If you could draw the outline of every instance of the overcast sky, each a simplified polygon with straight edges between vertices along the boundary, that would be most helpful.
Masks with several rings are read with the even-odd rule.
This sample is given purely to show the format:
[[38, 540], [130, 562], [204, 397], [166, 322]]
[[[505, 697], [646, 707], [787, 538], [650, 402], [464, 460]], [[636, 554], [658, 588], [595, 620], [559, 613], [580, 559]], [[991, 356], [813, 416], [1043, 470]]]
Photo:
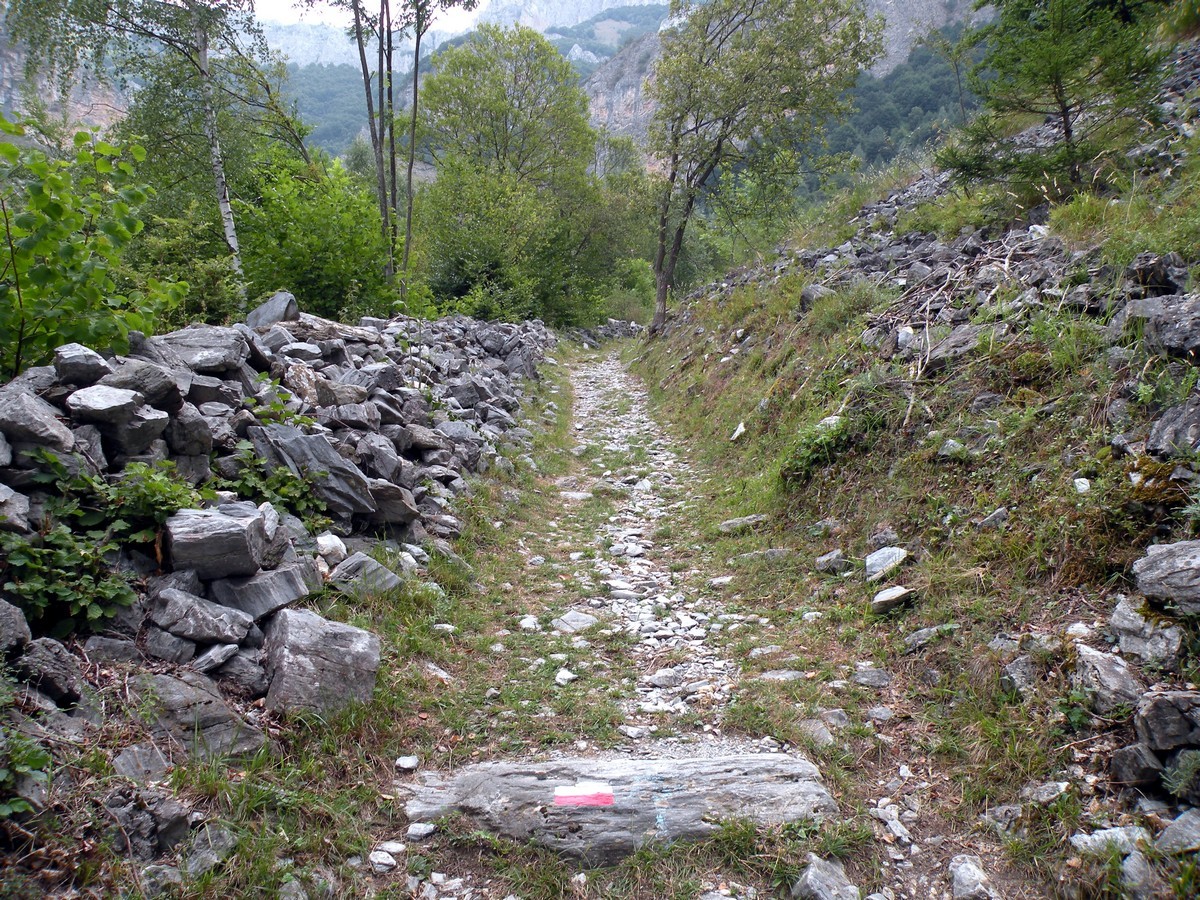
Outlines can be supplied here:
[[[318, 4], [314, 9], [305, 9], [295, 0], [255, 0], [255, 10], [261, 20], [287, 23], [304, 22], [323, 22], [336, 25], [349, 24], [349, 15], [343, 11], [330, 9], [326, 4]], [[459, 28], [464, 29], [475, 21], [480, 11], [488, 5], [488, 0], [482, 0], [474, 13], [465, 13], [458, 9], [439, 14], [433, 26], [439, 30], [453, 31]]]

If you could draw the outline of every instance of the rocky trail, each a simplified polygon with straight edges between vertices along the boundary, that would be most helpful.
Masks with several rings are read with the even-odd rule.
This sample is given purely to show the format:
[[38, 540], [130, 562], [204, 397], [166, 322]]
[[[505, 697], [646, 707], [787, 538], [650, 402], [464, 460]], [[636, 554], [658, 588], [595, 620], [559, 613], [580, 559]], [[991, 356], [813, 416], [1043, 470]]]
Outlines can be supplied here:
[[[753, 659], [782, 652], [772, 641], [775, 625], [738, 594], [725, 601], [732, 576], [706, 554], [692, 515], [703, 477], [650, 414], [647, 393], [613, 352], [588, 354], [571, 371], [574, 472], [548, 482], [560, 501], [540, 543], [532, 533], [523, 542], [529, 585], [505, 584], [515, 592], [531, 591], [545, 606], [520, 618], [517, 629], [539, 633], [548, 618], [547, 638], [566, 644], [570, 650], [533, 661], [533, 671], [549, 663], [561, 688], [593, 668], [612, 674], [622, 719], [619, 745], [605, 749], [581, 739], [572, 750], [529, 753], [444, 771], [419, 769], [398, 784], [412, 836], [434, 837], [437, 821], [459, 814], [488, 833], [549, 849], [583, 870], [572, 883], [579, 896], [610, 896], [605, 873], [587, 870], [617, 863], [645, 844], [703, 840], [734, 820], [770, 827], [815, 827], [843, 816], [818, 767], [801, 748], [723, 730], [723, 720], [742, 676], [737, 647]], [[427, 898], [521, 897], [519, 885], [500, 886], [491, 873], [451, 862], [455, 875], [408, 876], [413, 894]], [[877, 898], [904, 896], [907, 855], [920, 853], [900, 818], [916, 821], [914, 797], [906, 805], [881, 802], [877, 810], [885, 847], [903, 839], [895, 891], [871, 895]], [[859, 896], [840, 863], [810, 854], [792, 897]], [[718, 869], [708, 869], [693, 896], [774, 896], [779, 885], [742, 883]], [[826, 747], [850, 719], [838, 708], [805, 723], [815, 746]], [[574, 585], [564, 601], [538, 588], [548, 569]], [[986, 877], [973, 858], [957, 858], [950, 871], [987, 886]], [[721, 533], [747, 532], [762, 524], [758, 516], [721, 522]], [[804, 674], [780, 668], [750, 677], [783, 683]], [[895, 787], [917, 789], [918, 779], [903, 765]], [[774, 549], [745, 554], [752, 558], [784, 558], [790, 551]], [[939, 890], [924, 876], [916, 890], [933, 897]], [[601, 498], [612, 498], [599, 517], [588, 509]]]

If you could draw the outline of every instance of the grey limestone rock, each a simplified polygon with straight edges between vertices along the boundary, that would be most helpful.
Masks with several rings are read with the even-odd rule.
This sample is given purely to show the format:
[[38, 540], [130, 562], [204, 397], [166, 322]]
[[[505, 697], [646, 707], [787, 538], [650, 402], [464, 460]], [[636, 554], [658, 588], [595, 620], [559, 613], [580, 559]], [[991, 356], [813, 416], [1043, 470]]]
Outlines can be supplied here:
[[825, 574], [839, 575], [849, 571], [853, 568], [853, 563], [844, 556], [842, 550], [835, 549], [816, 558], [814, 565], [817, 572]]
[[1104, 854], [1114, 849], [1123, 854], [1132, 853], [1140, 844], [1151, 845], [1151, 835], [1146, 829], [1139, 826], [1121, 826], [1102, 829], [1089, 833], [1078, 833], [1071, 836], [1070, 843], [1078, 852], [1089, 854]]
[[1155, 848], [1161, 852], [1176, 855], [1194, 852], [1200, 850], [1200, 809], [1194, 808], [1183, 813], [1170, 823], [1155, 841]]
[[957, 359], [975, 351], [981, 340], [986, 327], [975, 325], [964, 324], [956, 326], [951, 333], [933, 346], [927, 357], [924, 374], [931, 375], [944, 369]]
[[259, 621], [277, 611], [306, 597], [320, 586], [320, 579], [312, 559], [306, 558], [270, 571], [263, 571], [248, 577], [215, 580], [210, 586], [211, 594], [218, 603], [249, 615], [255, 621]]
[[249, 357], [250, 349], [244, 336], [234, 328], [208, 325], [192, 325], [184, 329], [162, 335], [160, 340], [174, 350], [193, 371], [203, 374], [218, 374], [236, 371]]
[[868, 582], [879, 581], [903, 564], [909, 553], [901, 547], [883, 547], [868, 555], [864, 562], [865, 570], [864, 574]]
[[1164, 461], [1190, 453], [1200, 447], [1200, 396], [1193, 395], [1182, 404], [1167, 409], [1153, 424], [1146, 441], [1146, 452]]
[[1173, 669], [1178, 664], [1183, 638], [1183, 631], [1179, 626], [1163, 623], [1147, 617], [1132, 600], [1122, 595], [1110, 619], [1110, 624], [1117, 635], [1122, 652], [1136, 657], [1146, 664], [1164, 669]]
[[1036, 686], [1037, 680], [1037, 666], [1032, 656], [1027, 654], [1018, 657], [1004, 666], [1000, 681], [1001, 686], [1004, 690], [1013, 692], [1023, 697], [1028, 696]]
[[66, 452], [74, 447], [74, 438], [71, 431], [58, 417], [58, 411], [51, 405], [39, 397], [14, 389], [11, 385], [0, 389], [0, 430], [11, 444], [32, 444], [49, 447]]
[[0, 661], [9, 654], [19, 650], [31, 640], [32, 635], [27, 621], [22, 610], [5, 600], [0, 599]]
[[237, 839], [234, 833], [222, 824], [211, 822], [205, 824], [194, 833], [188, 845], [183, 852], [183, 869], [189, 878], [195, 879], [214, 870], [224, 862], [232, 853], [237, 844]]
[[80, 422], [116, 425], [131, 422], [137, 408], [143, 404], [144, 398], [138, 391], [104, 385], [94, 385], [76, 390], [67, 397], [66, 406], [73, 419]]
[[1160, 599], [1174, 605], [1183, 614], [1200, 614], [1200, 540], [1153, 545], [1147, 548], [1147, 555], [1136, 561], [1132, 567], [1138, 590], [1147, 597]]
[[126, 663], [139, 661], [142, 657], [134, 641], [107, 637], [93, 634], [84, 644], [84, 651], [89, 660], [99, 663]]
[[30, 504], [29, 498], [4, 484], [0, 483], [0, 531], [10, 531], [20, 533], [28, 533], [31, 529], [29, 520]]
[[406, 524], [418, 518], [420, 513], [412, 494], [408, 489], [380, 479], [368, 479], [370, 496], [376, 508], [370, 519], [379, 524]]
[[186, 456], [207, 456], [213, 449], [213, 435], [211, 427], [207, 421], [191, 403], [185, 403], [171, 418], [164, 435], [168, 445], [174, 454]]
[[841, 862], [837, 860], [824, 860], [812, 853], [808, 853], [806, 867], [799, 878], [792, 886], [790, 895], [793, 900], [860, 900], [860, 890], [848, 878]]
[[149, 608], [149, 618], [162, 629], [180, 637], [201, 643], [239, 643], [246, 635], [253, 621], [252, 617], [243, 611], [214, 603], [197, 596], [181, 591], [168, 589], [161, 592]]
[[[165, 433], [171, 417], [166, 412], [150, 406], [144, 405], [134, 410], [132, 417], [127, 421], [114, 424], [102, 428], [103, 433], [113, 441], [119, 451], [127, 456], [133, 456], [146, 452]], [[165, 457], [166, 451], [164, 446], [161, 450], [161, 455]]]
[[1166, 887], [1154, 866], [1141, 851], [1135, 850], [1126, 857], [1121, 866], [1121, 885], [1125, 896], [1131, 900], [1155, 900], [1166, 895]]
[[948, 869], [951, 881], [951, 889], [953, 900], [998, 900], [1000, 895], [994, 890], [979, 857], [967, 855], [957, 855], [951, 859]]
[[169, 851], [187, 835], [189, 809], [169, 795], [156, 790], [140, 790], [130, 785], [120, 785], [104, 801], [105, 808], [117, 826], [113, 836], [116, 847], [143, 861], [147, 861]]
[[737, 534], [752, 530], [766, 523], [768, 519], [767, 515], [759, 514], [758, 514], [723, 521], [718, 526], [718, 530], [724, 534]]
[[169, 518], [165, 525], [171, 561], [174, 569], [193, 569], [202, 580], [250, 575], [257, 572], [263, 560], [267, 546], [264, 517], [258, 509], [248, 504], [231, 504], [216, 509], [182, 510]]
[[351, 702], [369, 702], [373, 693], [380, 656], [379, 638], [361, 628], [328, 621], [308, 610], [285, 609], [278, 613], [267, 625], [265, 651], [270, 685], [265, 702], [269, 709], [326, 711], [340, 708]]
[[263, 734], [236, 715], [225, 702], [213, 681], [204, 675], [186, 671], [177, 675], [160, 674], [142, 676], [135, 689], [147, 710], [147, 723], [157, 735], [171, 738], [187, 749], [194, 756], [201, 759], [225, 756], [240, 756], [256, 752], [265, 742]]
[[194, 658], [189, 667], [198, 672], [206, 673], [223, 666], [238, 653], [238, 644], [216, 644]]
[[130, 745], [124, 749], [113, 758], [113, 768], [116, 774], [139, 783], [156, 780], [167, 772], [170, 763], [158, 747], [151, 743]]
[[375, 507], [366, 478], [354, 463], [339, 454], [325, 438], [319, 435], [307, 435], [295, 427], [282, 425], [249, 427], [247, 434], [260, 456], [278, 465], [284, 465], [294, 473], [312, 480], [315, 493], [327, 504], [332, 513], [345, 516], [375, 512]]
[[1168, 752], [1187, 747], [1200, 747], [1200, 691], [1152, 691], [1144, 695], [1140, 700], [1134, 720], [1134, 725], [1140, 740], [1156, 753]]
[[574, 610], [570, 610], [561, 616], [552, 620], [551, 625], [554, 629], [568, 633], [573, 633], [591, 627], [599, 621], [595, 616]]
[[[766, 753], [708, 758], [668, 759], [620, 759], [568, 758], [542, 762], [488, 762], [458, 768], [451, 776], [429, 771], [417, 772], [405, 810], [410, 822], [429, 821], [457, 811], [489, 831], [519, 842], [531, 841], [591, 865], [611, 864], [649, 842], [694, 841], [716, 833], [720, 821], [731, 817], [748, 818], [761, 826], [836, 815], [838, 807], [822, 782], [816, 767], [802, 756]], [[604, 783], [612, 788], [612, 806], [555, 805], [555, 787], [570, 787], [584, 781]]]
[[1110, 778], [1115, 785], [1125, 787], [1144, 787], [1158, 784], [1164, 768], [1162, 763], [1151, 749], [1144, 743], [1137, 743], [1114, 751], [1110, 759]]
[[218, 669], [216, 674], [224, 683], [231, 683], [244, 691], [250, 696], [256, 698], [264, 696], [269, 686], [265, 669], [261, 650], [246, 648], [242, 648]]
[[1105, 653], [1081, 644], [1076, 647], [1078, 655], [1075, 676], [1076, 684], [1089, 694], [1093, 710], [1102, 715], [1110, 715], [1122, 709], [1132, 710], [1146, 690], [1146, 684], [1132, 672], [1124, 659], [1110, 653]]
[[1126, 310], [1126, 320], [1131, 323], [1140, 320], [1144, 323], [1143, 339], [1148, 349], [1162, 355], [1184, 359], [1194, 364], [1200, 347], [1200, 295], [1188, 294], [1134, 300], [1129, 303]]
[[[112, 373], [101, 379], [99, 384], [135, 390], [145, 396], [145, 402], [159, 409], [172, 412], [180, 408], [186, 392], [171, 371], [156, 363], [134, 358], [118, 358], [112, 362]], [[190, 389], [190, 378], [187, 387]]]
[[61, 643], [50, 638], [38, 638], [29, 641], [25, 646], [24, 653], [16, 662], [17, 671], [31, 687], [46, 695], [60, 705], [68, 705], [80, 701], [83, 682], [77, 660]]
[[877, 615], [882, 615], [901, 607], [911, 602], [911, 598], [914, 592], [909, 588], [902, 586], [892, 586], [876, 593], [871, 602], [871, 611]]
[[196, 646], [194, 642], [172, 634], [155, 626], [147, 626], [143, 645], [146, 654], [151, 657], [178, 664], [188, 663], [195, 655]]
[[289, 291], [278, 291], [249, 313], [246, 317], [246, 324], [252, 328], [262, 328], [271, 326], [281, 322], [294, 321], [299, 319], [300, 313], [296, 298]]
[[334, 568], [330, 575], [329, 580], [345, 593], [358, 597], [393, 589], [400, 586], [401, 580], [395, 573], [362, 552], [355, 552]]
[[53, 363], [55, 372], [59, 380], [65, 384], [84, 385], [91, 385], [112, 371], [111, 367], [100, 354], [78, 343], [71, 343], [60, 346], [55, 350]]

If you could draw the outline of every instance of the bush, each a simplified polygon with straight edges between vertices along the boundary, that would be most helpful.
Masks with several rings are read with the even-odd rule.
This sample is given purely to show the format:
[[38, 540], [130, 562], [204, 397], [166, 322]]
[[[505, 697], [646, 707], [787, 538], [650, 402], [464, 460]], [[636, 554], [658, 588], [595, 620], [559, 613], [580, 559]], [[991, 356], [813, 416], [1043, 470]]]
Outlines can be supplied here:
[[[134, 179], [134, 164], [145, 156], [140, 147], [120, 148], [81, 131], [74, 137], [74, 158], [54, 161], [41, 152], [6, 140], [0, 141], [0, 226], [3, 230], [0, 251], [0, 332], [6, 336], [0, 347], [0, 370], [11, 378], [29, 366], [47, 362], [54, 348], [69, 341], [121, 353], [130, 330], [152, 332], [160, 316], [182, 298], [185, 286], [147, 279], [144, 290], [119, 295], [111, 274], [126, 247], [143, 226], [134, 211], [151, 193]], [[0, 135], [21, 136], [22, 129], [0, 116]]]
[[305, 164], [277, 152], [261, 168], [253, 189], [257, 195], [253, 201], [237, 201], [242, 260], [251, 296], [285, 289], [294, 293], [302, 309], [326, 317], [350, 321], [364, 314], [388, 315], [395, 297], [384, 276], [386, 251], [380, 229], [378, 210], [372, 198], [338, 162]]

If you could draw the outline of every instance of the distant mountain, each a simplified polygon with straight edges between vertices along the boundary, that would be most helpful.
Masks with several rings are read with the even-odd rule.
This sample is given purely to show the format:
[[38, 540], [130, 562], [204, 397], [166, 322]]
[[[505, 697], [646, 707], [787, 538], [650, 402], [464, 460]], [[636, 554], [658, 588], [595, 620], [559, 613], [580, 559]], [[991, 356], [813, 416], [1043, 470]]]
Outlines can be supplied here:
[[596, 17], [601, 13], [616, 7], [644, 6], [661, 4], [661, 0], [490, 0], [480, 4], [479, 20], [504, 24], [519, 23], [544, 32], [554, 26], [572, 26]]
[[624, 6], [607, 9], [574, 26], [552, 26], [546, 30], [545, 36], [576, 68], [584, 79], [623, 47], [649, 34], [656, 33], [667, 17], [669, 5], [656, 4]]

